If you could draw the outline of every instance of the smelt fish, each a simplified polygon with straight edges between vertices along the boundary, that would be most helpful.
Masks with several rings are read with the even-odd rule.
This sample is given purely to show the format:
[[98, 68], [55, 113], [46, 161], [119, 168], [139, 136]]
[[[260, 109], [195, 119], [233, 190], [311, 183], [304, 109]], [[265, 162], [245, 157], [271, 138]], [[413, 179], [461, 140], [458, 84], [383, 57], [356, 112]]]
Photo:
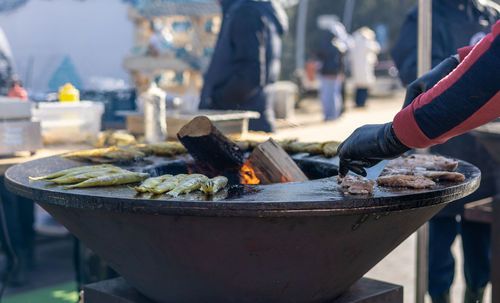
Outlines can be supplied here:
[[173, 176], [169, 174], [168, 174], [160, 176], [149, 178], [144, 181], [140, 186], [134, 187], [134, 189], [138, 192], [149, 192], [157, 186], [163, 182]]
[[202, 184], [204, 184], [208, 179], [208, 177], [204, 175], [200, 174], [191, 174], [186, 177], [180, 184], [166, 194], [176, 197], [180, 194], [188, 193], [197, 190], [201, 188]]
[[147, 156], [149, 156], [153, 154], [154, 153], [154, 149], [147, 144], [138, 144], [131, 146], [131, 150], [132, 149], [139, 151], [143, 153]]
[[75, 188], [79, 188], [100, 186], [119, 185], [132, 183], [139, 182], [150, 176], [148, 173], [139, 173], [130, 172], [126, 173], [119, 173], [102, 176], [88, 179], [88, 180], [72, 185], [64, 187], [68, 189]]
[[99, 157], [103, 157], [103, 154], [115, 150], [116, 148], [117, 147], [113, 146], [108, 148], [103, 148], [86, 150], [78, 151], [65, 154], [60, 157], [64, 158], [80, 158]]
[[177, 175], [167, 179], [160, 184], [150, 190], [150, 192], [154, 193], [155, 194], [162, 194], [169, 191], [173, 189], [189, 175], [185, 174], [180, 174], [178, 175]]
[[137, 150], [125, 148], [117, 148], [104, 153], [100, 156], [107, 158], [117, 161], [131, 161], [142, 158], [146, 155], [142, 152]]
[[29, 177], [29, 180], [32, 181], [41, 180], [52, 179], [67, 175], [68, 174], [77, 172], [78, 173], [82, 173], [108, 167], [112, 167], [112, 165], [104, 164], [100, 165], [82, 166], [63, 170], [47, 175], [38, 177]]
[[58, 184], [71, 184], [81, 182], [91, 178], [124, 172], [128, 172], [127, 171], [118, 167], [111, 167], [107, 168], [103, 168], [98, 170], [92, 171], [88, 171], [83, 173], [79, 172], [75, 173], [71, 173], [61, 177], [49, 180], [46, 180]]
[[63, 155], [62, 158], [72, 158], [104, 163], [110, 162], [127, 161], [131, 161], [142, 158], [146, 155], [144, 153], [138, 150], [127, 148], [118, 148], [113, 146], [109, 148], [104, 148], [88, 150], [79, 151]]
[[226, 186], [228, 182], [228, 179], [224, 176], [218, 176], [213, 178], [206, 181], [201, 187], [201, 191], [205, 193], [206, 194], [212, 195], [218, 192], [218, 191]]
[[187, 150], [181, 143], [177, 142], [160, 142], [158, 143], [153, 143], [148, 145], [149, 147], [153, 149], [155, 155], [162, 156], [172, 156], [178, 154], [187, 152]]
[[341, 143], [333, 141], [324, 142], [322, 146], [323, 154], [326, 158], [330, 158], [335, 156], [337, 153], [337, 149], [340, 144]]
[[304, 152], [313, 155], [323, 154], [323, 144], [321, 143], [305, 143], [301, 149], [299, 149], [299, 152]]

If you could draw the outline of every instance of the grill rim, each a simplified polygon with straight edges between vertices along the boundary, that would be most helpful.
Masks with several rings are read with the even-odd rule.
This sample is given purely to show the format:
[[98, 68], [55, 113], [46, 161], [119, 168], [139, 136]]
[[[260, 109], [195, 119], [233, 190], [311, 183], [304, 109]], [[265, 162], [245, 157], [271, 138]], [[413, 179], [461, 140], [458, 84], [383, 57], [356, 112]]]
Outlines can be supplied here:
[[[72, 161], [74, 166], [87, 164], [54, 156], [35, 160], [16, 165], [8, 169], [5, 175], [5, 183], [7, 188], [18, 195], [38, 201], [71, 208], [76, 208], [100, 211], [108, 211], [122, 213], [136, 213], [156, 215], [206, 216], [242, 217], [246, 216], [255, 217], [322, 216], [379, 213], [404, 210], [429, 206], [449, 202], [463, 197], [478, 189], [480, 182], [480, 171], [472, 164], [459, 160], [459, 167], [458, 171], [465, 174], [466, 182], [432, 190], [408, 190], [403, 194], [398, 194], [396, 190], [390, 191], [376, 192], [375, 196], [346, 196], [341, 200], [332, 200], [325, 194], [323, 199], [318, 199], [287, 201], [248, 201], [252, 194], [248, 194], [240, 199], [229, 199], [218, 201], [171, 200], [155, 200], [106, 194], [103, 188], [97, 188], [85, 190], [64, 190], [59, 187], [43, 188], [35, 182], [29, 184], [28, 179], [29, 171], [41, 164], [52, 161], [59, 162]], [[303, 183], [317, 186], [336, 184], [334, 177], [330, 177], [304, 182], [267, 185], [255, 185], [249, 187], [258, 190], [278, 190], [271, 187], [285, 188]], [[88, 194], [89, 190], [97, 194]], [[313, 159], [310, 161], [321, 161]]]

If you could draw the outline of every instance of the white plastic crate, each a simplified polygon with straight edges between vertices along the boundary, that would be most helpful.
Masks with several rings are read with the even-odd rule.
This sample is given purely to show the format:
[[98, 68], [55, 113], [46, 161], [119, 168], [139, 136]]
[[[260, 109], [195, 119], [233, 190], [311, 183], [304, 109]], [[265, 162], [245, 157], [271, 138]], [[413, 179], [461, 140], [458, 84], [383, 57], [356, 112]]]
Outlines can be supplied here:
[[295, 105], [296, 98], [298, 93], [298, 87], [293, 82], [287, 81], [279, 81], [269, 86], [268, 93], [274, 108], [276, 118], [281, 119], [293, 119], [294, 115]]
[[101, 118], [104, 111], [104, 106], [101, 102], [82, 101], [78, 102], [40, 102], [33, 110], [33, 117], [41, 122], [43, 144], [77, 143], [84, 142], [90, 142], [96, 139], [101, 128]]
[[12, 120], [31, 119], [31, 109], [32, 103], [28, 101], [15, 98], [9, 98], [0, 96], [0, 120]]

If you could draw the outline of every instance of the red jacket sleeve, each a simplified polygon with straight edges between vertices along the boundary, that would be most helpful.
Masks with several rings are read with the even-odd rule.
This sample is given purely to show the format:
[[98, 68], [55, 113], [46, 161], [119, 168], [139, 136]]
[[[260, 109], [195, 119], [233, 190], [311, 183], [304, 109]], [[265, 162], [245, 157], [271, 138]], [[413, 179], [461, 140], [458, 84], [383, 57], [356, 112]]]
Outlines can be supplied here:
[[462, 62], [465, 58], [472, 50], [474, 46], [466, 46], [468, 47], [464, 47], [457, 50], [459, 57], [459, 62]]
[[420, 95], [408, 106], [396, 115], [393, 122], [393, 130], [402, 143], [411, 148], [423, 148], [442, 143], [455, 136], [462, 134], [488, 122], [500, 117], [500, 20], [492, 28], [492, 32], [471, 49], [462, 49], [460, 56], [461, 62], [456, 69], [440, 81], [431, 89]]

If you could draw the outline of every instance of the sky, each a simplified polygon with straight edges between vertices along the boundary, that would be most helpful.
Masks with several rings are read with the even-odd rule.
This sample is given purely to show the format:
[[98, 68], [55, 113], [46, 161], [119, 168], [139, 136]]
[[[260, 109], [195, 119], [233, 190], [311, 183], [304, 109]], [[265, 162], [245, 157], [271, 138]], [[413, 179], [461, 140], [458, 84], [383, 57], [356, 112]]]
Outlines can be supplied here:
[[[4, 31], [10, 43], [15, 62], [18, 75], [35, 91], [42, 90], [46, 87], [51, 75], [64, 58], [69, 55], [84, 83], [88, 83], [91, 77], [107, 77], [123, 79], [128, 82], [129, 78], [128, 74], [122, 67], [123, 60], [129, 53], [133, 46], [134, 32], [133, 22], [127, 18], [127, 5], [120, 0], [93, 0], [79, 1], [57, 0], [31, 0], [27, 4], [12, 12], [6, 13], [0, 13], [0, 26]], [[33, 68], [28, 78], [30, 60]]]

